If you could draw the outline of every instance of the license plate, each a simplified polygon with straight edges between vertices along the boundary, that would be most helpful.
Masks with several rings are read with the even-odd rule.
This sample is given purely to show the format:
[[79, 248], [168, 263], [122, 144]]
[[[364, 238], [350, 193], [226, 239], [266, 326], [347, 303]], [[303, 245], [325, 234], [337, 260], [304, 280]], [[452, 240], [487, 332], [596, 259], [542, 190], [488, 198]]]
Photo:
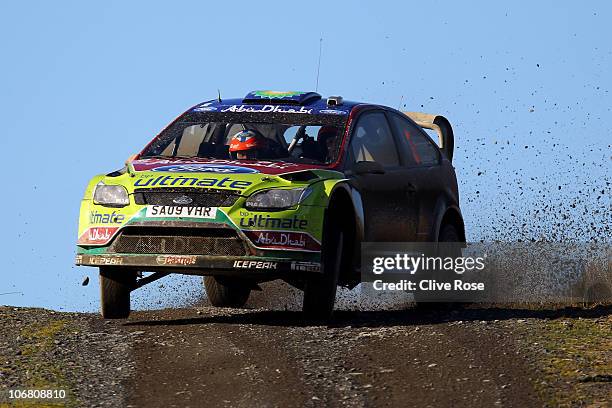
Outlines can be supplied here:
[[181, 207], [157, 205], [151, 205], [146, 207], [146, 217], [185, 217], [192, 218], [213, 219], [216, 217], [217, 207]]

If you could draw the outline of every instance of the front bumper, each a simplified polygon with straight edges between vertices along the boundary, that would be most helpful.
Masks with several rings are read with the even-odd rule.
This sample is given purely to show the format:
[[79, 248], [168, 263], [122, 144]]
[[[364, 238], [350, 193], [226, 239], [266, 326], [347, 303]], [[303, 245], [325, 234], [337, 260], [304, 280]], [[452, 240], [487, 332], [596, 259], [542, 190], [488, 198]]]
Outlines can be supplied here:
[[289, 274], [296, 275], [303, 273], [321, 273], [321, 266], [319, 262], [299, 261], [283, 258], [244, 256], [177, 255], [166, 254], [162, 255], [148, 254], [77, 254], [75, 261], [76, 265], [85, 266], [111, 266], [150, 272], [166, 272], [196, 275], [238, 275], [251, 274], [282, 277]]
[[149, 207], [160, 205], [133, 205], [120, 210], [110, 209], [85, 202], [81, 209], [81, 225], [77, 247], [76, 264], [86, 266], [112, 266], [147, 272], [164, 272], [203, 275], [264, 275], [271, 278], [276, 276], [283, 277], [320, 272], [321, 246], [320, 237], [324, 207], [306, 206], [271, 213], [251, 211], [242, 208], [242, 197], [232, 208], [214, 207], [217, 211], [209, 218], [170, 215], [160, 216], [147, 213]]

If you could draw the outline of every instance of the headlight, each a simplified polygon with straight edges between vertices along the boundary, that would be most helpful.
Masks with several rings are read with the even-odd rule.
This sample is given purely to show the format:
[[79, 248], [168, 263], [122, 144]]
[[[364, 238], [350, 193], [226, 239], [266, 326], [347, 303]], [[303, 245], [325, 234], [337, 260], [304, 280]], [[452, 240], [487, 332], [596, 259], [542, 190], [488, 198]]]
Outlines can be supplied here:
[[298, 188], [294, 189], [273, 189], [260, 192], [254, 194], [247, 199], [245, 204], [246, 208], [255, 210], [274, 209], [286, 209], [297, 205], [309, 196], [312, 191], [310, 188]]
[[117, 207], [121, 207], [129, 205], [129, 199], [127, 190], [123, 186], [117, 185], [112, 185], [98, 184], [95, 189], [93, 199], [94, 203], [106, 206]]

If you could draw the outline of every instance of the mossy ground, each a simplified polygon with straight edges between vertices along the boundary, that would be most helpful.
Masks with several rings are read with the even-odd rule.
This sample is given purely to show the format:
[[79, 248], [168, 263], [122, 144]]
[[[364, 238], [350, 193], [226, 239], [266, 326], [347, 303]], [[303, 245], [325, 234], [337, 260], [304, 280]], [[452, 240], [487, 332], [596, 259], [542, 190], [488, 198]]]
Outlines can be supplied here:
[[69, 320], [56, 319], [20, 328], [18, 337], [19, 341], [19, 354], [10, 356], [2, 356], [2, 361], [11, 361], [10, 365], [2, 366], [0, 370], [7, 374], [11, 372], [18, 375], [22, 382], [17, 389], [22, 390], [34, 389], [41, 390], [64, 390], [66, 397], [58, 400], [42, 400], [14, 399], [7, 402], [8, 395], [4, 395], [3, 402], [0, 402], [0, 407], [77, 407], [78, 403], [75, 397], [71, 392], [72, 387], [65, 374], [65, 367], [62, 360], [55, 351], [61, 346], [61, 338], [69, 333], [73, 328]]
[[535, 367], [543, 375], [536, 380], [535, 387], [549, 405], [557, 407], [573, 407], [577, 406], [594, 407], [605, 407], [612, 406], [612, 316], [605, 315], [597, 317], [565, 317], [537, 320], [522, 329], [527, 347], [534, 351]]

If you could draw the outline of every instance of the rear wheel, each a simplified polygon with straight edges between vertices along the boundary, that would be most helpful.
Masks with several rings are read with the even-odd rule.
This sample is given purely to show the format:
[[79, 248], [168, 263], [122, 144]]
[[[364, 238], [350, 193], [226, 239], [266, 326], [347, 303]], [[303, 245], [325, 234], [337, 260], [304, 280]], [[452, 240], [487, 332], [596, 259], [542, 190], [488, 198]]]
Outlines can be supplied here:
[[[462, 305], [456, 301], [457, 294], [452, 292], [446, 294], [444, 291], [428, 292], [419, 291], [414, 293], [414, 298], [418, 308], [427, 310], [432, 309], [453, 309]], [[459, 233], [455, 226], [449, 224], [443, 225], [439, 233], [438, 242], [453, 243], [457, 243], [461, 241]], [[429, 277], [434, 279], [438, 282], [452, 282], [456, 276], [454, 272], [442, 271], [434, 271], [433, 275]], [[452, 246], [447, 248], [443, 248], [443, 253], [437, 255], [443, 258], [448, 257], [456, 257], [461, 256], [461, 250]]]
[[453, 225], [449, 224], [443, 226], [440, 232], [438, 242], [460, 242], [460, 239], [459, 234], [457, 230]]
[[130, 293], [136, 281], [136, 273], [132, 271], [111, 267], [100, 267], [100, 274], [101, 314], [105, 319], [117, 319], [128, 318], [130, 311]]
[[226, 307], [239, 308], [245, 305], [249, 297], [251, 291], [250, 287], [242, 283], [213, 276], [204, 276], [204, 285], [208, 299], [213, 306], [220, 307]]
[[304, 289], [303, 312], [307, 318], [325, 320], [330, 318], [333, 311], [335, 300], [344, 244], [344, 239], [345, 235], [340, 226], [334, 222], [329, 228], [323, 242], [322, 259], [322, 274], [313, 275], [306, 281]]

